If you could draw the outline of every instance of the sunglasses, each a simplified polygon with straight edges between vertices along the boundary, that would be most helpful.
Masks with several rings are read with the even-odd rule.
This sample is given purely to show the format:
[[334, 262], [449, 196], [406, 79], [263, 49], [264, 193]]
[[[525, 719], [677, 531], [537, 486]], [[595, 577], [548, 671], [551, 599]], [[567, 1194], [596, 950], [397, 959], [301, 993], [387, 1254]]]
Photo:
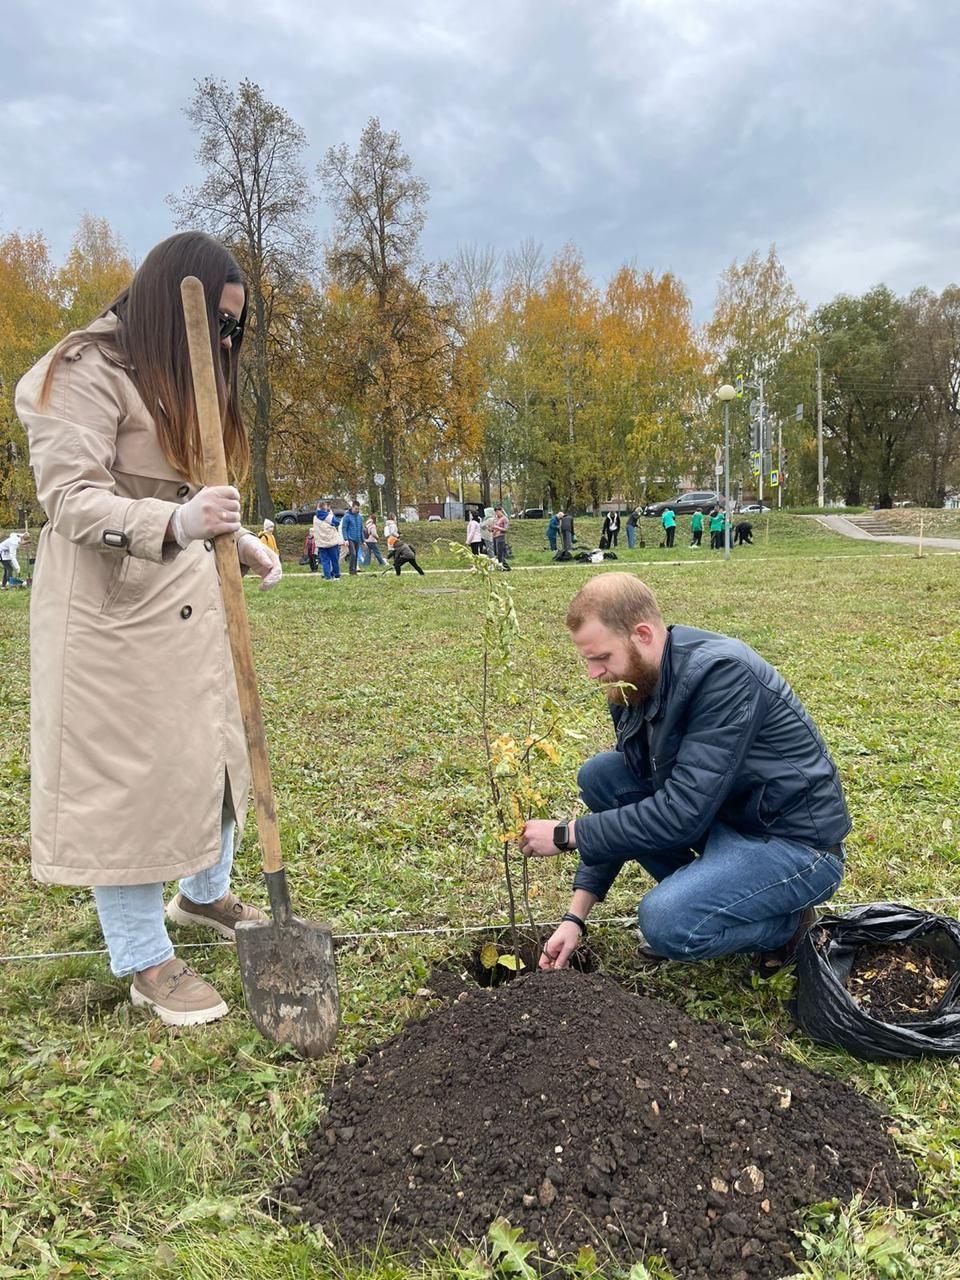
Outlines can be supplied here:
[[241, 319], [231, 313], [221, 312], [219, 315], [219, 335], [221, 340], [228, 338], [234, 338], [239, 341], [243, 331], [243, 323]]

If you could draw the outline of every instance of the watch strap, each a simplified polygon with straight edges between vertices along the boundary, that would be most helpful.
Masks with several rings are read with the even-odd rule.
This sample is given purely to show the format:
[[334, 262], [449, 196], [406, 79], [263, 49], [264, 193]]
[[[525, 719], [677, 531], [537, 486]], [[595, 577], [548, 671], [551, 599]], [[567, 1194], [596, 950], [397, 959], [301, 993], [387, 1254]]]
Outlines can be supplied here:
[[585, 937], [587, 933], [587, 926], [585, 921], [580, 917], [574, 913], [567, 911], [561, 918], [561, 922], [571, 922], [577, 925], [581, 931], [581, 935]]

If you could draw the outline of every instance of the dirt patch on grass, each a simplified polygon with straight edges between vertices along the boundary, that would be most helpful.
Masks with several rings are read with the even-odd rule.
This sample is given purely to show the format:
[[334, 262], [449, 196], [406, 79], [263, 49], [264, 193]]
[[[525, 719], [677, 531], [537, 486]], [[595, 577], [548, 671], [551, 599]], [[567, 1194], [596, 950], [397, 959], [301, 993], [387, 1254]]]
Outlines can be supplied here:
[[846, 988], [865, 1012], [882, 1021], [895, 1024], [927, 1019], [943, 998], [956, 967], [945, 959], [921, 947], [909, 945], [860, 946]]
[[[480, 941], [460, 967], [468, 978], [480, 987], [493, 987], [537, 971], [543, 946], [553, 932], [553, 928], [546, 928], [535, 937], [519, 928], [515, 939], [510, 929], [500, 930]], [[570, 959], [571, 967], [580, 972], [593, 972], [597, 967], [596, 958], [588, 942], [582, 942]]]
[[864, 1190], [868, 1199], [889, 1202], [913, 1189], [911, 1170], [897, 1158], [878, 1109], [850, 1088], [775, 1055], [753, 1052], [728, 1028], [694, 1021], [672, 1006], [628, 993], [606, 976], [565, 972], [529, 975], [487, 990], [474, 989], [361, 1057], [328, 1097], [329, 1113], [310, 1141], [301, 1172], [273, 1194], [288, 1213], [321, 1226], [351, 1246], [373, 1245], [381, 1235], [391, 1245], [428, 1249], [433, 1242], [482, 1240], [492, 1221], [502, 1216], [540, 1244], [544, 1270], [588, 1244], [628, 1265], [644, 1254], [660, 1254], [687, 1280], [772, 1280], [787, 1271], [800, 1207]]

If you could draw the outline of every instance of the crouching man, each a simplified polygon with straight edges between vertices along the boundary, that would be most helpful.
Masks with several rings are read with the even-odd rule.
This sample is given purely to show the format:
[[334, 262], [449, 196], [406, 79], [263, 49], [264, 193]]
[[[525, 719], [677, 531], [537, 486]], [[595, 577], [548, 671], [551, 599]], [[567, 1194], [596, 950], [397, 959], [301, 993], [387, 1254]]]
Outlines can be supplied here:
[[766, 977], [791, 959], [801, 937], [817, 917], [813, 907], [831, 897], [844, 877], [844, 839], [851, 825], [837, 770], [814, 723], [785, 679], [743, 641], [680, 625], [665, 626], [654, 593], [631, 573], [607, 573], [591, 578], [570, 603], [565, 624], [591, 678], [605, 684], [616, 734], [616, 748], [590, 758], [579, 770], [578, 783], [589, 814], [569, 822], [526, 821], [520, 844], [526, 854], [545, 857], [576, 849], [580, 859], [568, 912], [545, 946], [540, 967], [564, 969], [577, 945], [592, 906], [603, 899], [624, 863], [637, 860], [656, 882], [639, 903], [638, 916], [645, 958], [691, 961], [738, 953], [759, 953], [756, 970]]

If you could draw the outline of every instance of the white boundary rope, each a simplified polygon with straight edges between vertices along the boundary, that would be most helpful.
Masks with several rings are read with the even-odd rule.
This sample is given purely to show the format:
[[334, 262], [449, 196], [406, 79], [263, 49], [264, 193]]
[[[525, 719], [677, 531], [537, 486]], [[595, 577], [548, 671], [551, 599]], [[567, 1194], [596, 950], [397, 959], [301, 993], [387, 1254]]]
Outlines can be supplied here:
[[[510, 928], [509, 921], [460, 926], [434, 926], [405, 929], [339, 933], [333, 935], [334, 942], [342, 942], [381, 939], [388, 940], [411, 937], [462, 935], [506, 930]], [[99, 956], [108, 954], [106, 948], [84, 950], [0, 955], [0, 963], [12, 963]], [[895, 900], [903, 905], [920, 909], [928, 907], [960, 904], [960, 897], [944, 897], [912, 901], [900, 899]], [[610, 926], [636, 927], [636, 916], [622, 916], [599, 919], [591, 924], [591, 929], [600, 930]], [[177, 950], [235, 947], [233, 941], [221, 940], [205, 942], [180, 944]], [[824, 904], [832, 913], [872, 904], [867, 902], [828, 903]], [[538, 929], [556, 926], [560, 920], [534, 922]], [[519, 929], [527, 927], [527, 921], [517, 921]]]

